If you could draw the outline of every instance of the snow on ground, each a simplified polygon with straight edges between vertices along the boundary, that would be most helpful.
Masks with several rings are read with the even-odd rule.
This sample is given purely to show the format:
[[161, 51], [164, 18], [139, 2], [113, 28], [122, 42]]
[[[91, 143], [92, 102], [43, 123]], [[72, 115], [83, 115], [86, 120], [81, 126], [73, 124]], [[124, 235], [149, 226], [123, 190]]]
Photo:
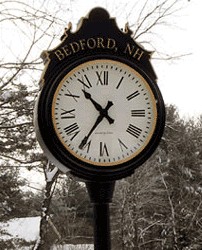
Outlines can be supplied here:
[[28, 217], [24, 218], [18, 218], [12, 219], [4, 223], [0, 223], [0, 229], [4, 230], [5, 232], [9, 234], [10, 235], [1, 235], [1, 239], [3, 239], [7, 240], [13, 238], [18, 238], [23, 239], [29, 242], [30, 241], [35, 241], [38, 237], [39, 233], [39, 229], [40, 217]]
[[[37, 240], [37, 239], [39, 235], [39, 229], [40, 217], [27, 217], [25, 218], [18, 218], [12, 219], [6, 222], [1, 222], [0, 225], [0, 230], [4, 230], [5, 234], [1, 234], [0, 237], [1, 240], [18, 239], [23, 239], [27, 241], [28, 242]], [[53, 246], [51, 250], [94, 250], [93, 245], [86, 245], [82, 244], [84, 245], [58, 245]], [[28, 250], [31, 248], [27, 247], [23, 248], [17, 250]]]

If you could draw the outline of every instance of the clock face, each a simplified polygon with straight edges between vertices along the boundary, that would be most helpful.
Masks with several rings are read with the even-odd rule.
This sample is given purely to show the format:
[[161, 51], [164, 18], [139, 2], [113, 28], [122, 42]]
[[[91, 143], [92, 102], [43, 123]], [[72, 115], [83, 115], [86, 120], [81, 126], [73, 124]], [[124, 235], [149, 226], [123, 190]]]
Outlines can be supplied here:
[[134, 69], [123, 63], [114, 60], [102, 59], [97, 60], [92, 60], [79, 65], [65, 75], [58, 85], [54, 94], [52, 105], [52, 121], [55, 132], [59, 140], [67, 151], [74, 157], [84, 162], [98, 166], [115, 166], [126, 162], [139, 155], [149, 143], [154, 133], [157, 121], [157, 110], [155, 97], [147, 81]]

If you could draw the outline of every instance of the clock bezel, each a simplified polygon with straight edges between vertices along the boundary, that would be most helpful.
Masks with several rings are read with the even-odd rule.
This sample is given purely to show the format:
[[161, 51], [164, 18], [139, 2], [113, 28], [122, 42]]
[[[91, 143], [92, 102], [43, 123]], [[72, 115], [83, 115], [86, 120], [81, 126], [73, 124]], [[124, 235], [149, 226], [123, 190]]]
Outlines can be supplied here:
[[[54, 72], [49, 78], [47, 83], [43, 88], [39, 100], [38, 107], [38, 125], [42, 139], [49, 152], [52, 156], [53, 161], [57, 162], [59, 161], [65, 167], [70, 169], [74, 175], [89, 180], [97, 180], [106, 181], [119, 179], [127, 176], [133, 173], [135, 169], [145, 162], [152, 154], [158, 145], [163, 133], [165, 121], [165, 109], [163, 99], [159, 89], [155, 81], [150, 78], [137, 64], [122, 57], [110, 55], [105, 55], [96, 55], [90, 56], [80, 59], [68, 66], [63, 64], [58, 72]], [[96, 165], [88, 163], [76, 157], [67, 150], [57, 136], [53, 125], [52, 116], [52, 104], [55, 92], [62, 79], [72, 70], [78, 66], [89, 61], [100, 59], [111, 60], [123, 63], [132, 68], [142, 76], [149, 86], [156, 101], [156, 107], [157, 113], [156, 126], [148, 144], [146, 146], [140, 153], [133, 158], [123, 162], [120, 164], [115, 164], [111, 166], [99, 166], [96, 162]]]

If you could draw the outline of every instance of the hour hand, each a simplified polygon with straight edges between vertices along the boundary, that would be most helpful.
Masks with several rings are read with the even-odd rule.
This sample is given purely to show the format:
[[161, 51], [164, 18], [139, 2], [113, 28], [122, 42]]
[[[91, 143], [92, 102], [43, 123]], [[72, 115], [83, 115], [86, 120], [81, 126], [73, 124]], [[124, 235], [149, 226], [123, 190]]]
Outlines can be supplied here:
[[97, 110], [98, 110], [100, 114], [108, 120], [109, 124], [110, 124], [114, 123], [114, 119], [111, 118], [108, 114], [108, 110], [113, 104], [113, 103], [109, 101], [106, 108], [104, 110], [101, 105], [97, 103], [93, 98], [92, 100], [91, 94], [87, 92], [84, 90], [82, 90], [86, 99], [89, 99], [93, 104], [96, 109]]
[[82, 90], [86, 99], [89, 99], [93, 104], [96, 109], [96, 110], [101, 111], [102, 111], [102, 106], [96, 102], [96, 101], [92, 99], [91, 94], [87, 92], [84, 90]]

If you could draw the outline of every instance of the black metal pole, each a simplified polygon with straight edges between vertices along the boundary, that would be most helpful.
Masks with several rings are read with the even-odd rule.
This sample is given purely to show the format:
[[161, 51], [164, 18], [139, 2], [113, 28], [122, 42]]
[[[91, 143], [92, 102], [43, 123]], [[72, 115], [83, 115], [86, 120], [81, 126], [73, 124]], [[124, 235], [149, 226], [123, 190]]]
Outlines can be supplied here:
[[111, 248], [111, 241], [110, 228], [109, 209], [109, 204], [107, 203], [105, 204], [94, 204], [94, 249], [97, 250], [105, 249], [106, 250], [110, 250]]
[[86, 185], [92, 204], [93, 202], [94, 222], [94, 250], [111, 250], [111, 244], [110, 225], [110, 215], [109, 204], [112, 200], [115, 183], [116, 182], [87, 182]]

